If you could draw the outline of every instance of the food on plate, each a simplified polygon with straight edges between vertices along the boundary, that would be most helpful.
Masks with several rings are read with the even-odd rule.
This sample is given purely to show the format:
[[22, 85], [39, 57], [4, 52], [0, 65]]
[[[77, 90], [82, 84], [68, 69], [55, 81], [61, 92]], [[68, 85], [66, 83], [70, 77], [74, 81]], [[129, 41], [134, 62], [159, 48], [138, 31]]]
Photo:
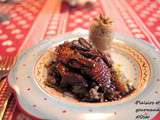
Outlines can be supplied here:
[[123, 82], [119, 79], [120, 73], [121, 72], [116, 71], [113, 65], [113, 62], [109, 53], [103, 53], [93, 46], [92, 43], [83, 38], [79, 38], [78, 40], [74, 40], [70, 42], [68, 41], [61, 44], [56, 47], [54, 52], [49, 53], [54, 56], [50, 62], [46, 65], [48, 77], [46, 81], [45, 80], [46, 85], [47, 85], [56, 89], [62, 92], [66, 92], [71, 93], [74, 97], [80, 101], [89, 102], [102, 102], [113, 101], [118, 100], [128, 95], [134, 91], [134, 87], [127, 82]]
[[79, 38], [78, 40], [74, 40], [70, 42], [68, 41], [61, 44], [56, 47], [54, 51], [50, 52], [51, 60], [46, 66], [47, 70], [47, 80], [44, 82], [49, 86], [55, 88], [63, 93], [67, 92], [71, 94], [80, 101], [89, 102], [102, 102], [113, 101], [118, 100], [128, 95], [133, 92], [135, 88], [131, 85], [129, 83], [126, 78], [121, 72], [118, 67], [113, 67], [115, 66], [108, 51], [104, 55], [103, 50], [107, 50], [110, 46], [112, 39], [112, 21], [108, 18], [104, 16], [100, 15], [99, 17], [94, 19], [90, 27], [89, 41], [83, 38]]

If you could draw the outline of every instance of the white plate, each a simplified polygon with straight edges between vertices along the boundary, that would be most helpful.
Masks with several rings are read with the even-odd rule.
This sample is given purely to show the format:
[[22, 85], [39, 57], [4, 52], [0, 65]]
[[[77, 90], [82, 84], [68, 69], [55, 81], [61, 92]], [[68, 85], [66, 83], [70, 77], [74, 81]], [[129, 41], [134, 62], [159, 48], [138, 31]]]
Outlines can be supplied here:
[[[21, 54], [16, 64], [10, 72], [8, 81], [10, 86], [15, 92], [17, 96], [18, 102], [21, 108], [26, 112], [32, 116], [43, 119], [60, 120], [124, 120], [128, 119], [133, 120], [143, 118], [152, 119], [158, 112], [157, 110], [150, 112], [144, 109], [158, 109], [160, 105], [156, 102], [160, 101], [160, 86], [160, 53], [156, 52], [154, 48], [142, 40], [131, 38], [125, 37], [119, 34], [115, 34], [114, 41], [112, 45], [111, 54], [112, 58], [116, 64], [121, 64], [121, 69], [125, 75], [137, 89], [134, 93], [127, 97], [122, 99], [122, 100], [109, 103], [85, 103], [81, 102], [58, 95], [43, 85], [43, 80], [38, 80], [35, 74], [35, 67], [40, 59], [48, 49], [62, 43], [66, 40], [71, 40], [75, 39], [79, 37], [87, 37], [89, 32], [85, 32], [77, 31], [79, 32], [68, 33], [64, 35], [57, 37], [53, 38], [53, 40], [45, 40], [39, 44], [27, 50]], [[152, 102], [147, 104], [139, 103], [144, 101], [147, 102]]]

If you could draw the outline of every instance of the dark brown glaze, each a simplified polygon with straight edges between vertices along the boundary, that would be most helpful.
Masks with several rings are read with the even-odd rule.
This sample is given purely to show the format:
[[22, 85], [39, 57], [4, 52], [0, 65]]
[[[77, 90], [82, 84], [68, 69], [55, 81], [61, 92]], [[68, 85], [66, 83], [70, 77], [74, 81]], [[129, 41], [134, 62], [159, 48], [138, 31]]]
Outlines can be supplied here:
[[[113, 68], [112, 66], [113, 62], [109, 54], [106, 55], [95, 48], [88, 42], [85, 39], [81, 38], [77, 39], [79, 40], [75, 40], [71, 42], [66, 42], [58, 46], [55, 51], [56, 53], [56, 59], [48, 68], [49, 74], [51, 78], [46, 82], [50, 83], [63, 91], [65, 91], [75, 94], [73, 95], [81, 101], [92, 102], [100, 102], [117, 100], [125, 96], [134, 90], [128, 88], [132, 88], [132, 86], [121, 84], [120, 80], [116, 77], [116, 73]], [[128, 86], [127, 90], [126, 91], [126, 86]]]

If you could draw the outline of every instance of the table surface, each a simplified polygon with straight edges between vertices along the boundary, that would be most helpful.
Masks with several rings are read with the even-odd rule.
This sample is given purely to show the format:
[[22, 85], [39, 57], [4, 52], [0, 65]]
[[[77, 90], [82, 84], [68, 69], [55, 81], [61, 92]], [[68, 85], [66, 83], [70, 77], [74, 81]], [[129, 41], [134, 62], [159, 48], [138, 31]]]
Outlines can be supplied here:
[[[93, 2], [93, 8], [88, 8], [85, 6], [80, 5], [76, 7], [71, 7], [65, 3], [63, 3], [59, 0], [22, 0], [21, 2], [14, 4], [8, 4], [0, 3], [0, 13], [4, 12], [9, 15], [10, 20], [0, 23], [0, 64], [4, 62], [6, 56], [16, 58], [23, 50], [28, 48], [36, 44], [45, 39], [54, 37], [56, 35], [75, 30], [75, 29], [80, 28], [88, 29], [90, 20], [94, 17], [98, 15], [99, 13], [103, 13], [111, 17], [114, 23], [113, 25], [114, 31], [125, 35], [137, 38], [144, 40], [148, 42], [158, 49], [160, 49], [160, 2], [153, 0], [148, 1], [144, 0], [96, 0], [89, 0]], [[15, 96], [13, 96], [10, 101], [5, 112], [4, 119], [7, 120], [28, 120], [32, 119], [29, 115], [25, 114], [19, 107], [16, 100]], [[11, 91], [8, 85], [7, 80], [3, 80], [3, 85], [0, 91], [0, 108], [4, 103], [4, 102], [8, 95]], [[160, 120], [160, 114], [158, 114], [151, 120]]]

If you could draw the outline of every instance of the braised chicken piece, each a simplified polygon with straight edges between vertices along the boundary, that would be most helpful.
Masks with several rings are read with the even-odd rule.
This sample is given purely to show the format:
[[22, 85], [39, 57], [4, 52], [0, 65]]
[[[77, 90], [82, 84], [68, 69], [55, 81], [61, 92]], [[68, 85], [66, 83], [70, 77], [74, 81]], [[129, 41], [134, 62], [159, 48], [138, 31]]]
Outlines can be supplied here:
[[[71, 42], [66, 42], [58, 46], [55, 51], [56, 53], [56, 58], [48, 68], [49, 74], [51, 79], [47, 79], [47, 82], [55, 86], [65, 92], [67, 91], [68, 92], [72, 93], [75, 97], [81, 101], [90, 102], [100, 102], [117, 100], [127, 95], [132, 92], [134, 88], [126, 83], [125, 85], [121, 83], [121, 81], [116, 77], [116, 73], [112, 66], [113, 62], [110, 57], [109, 54], [105, 55], [101, 52], [95, 48], [94, 49], [93, 45], [86, 40], [82, 38], [77, 39], [79, 40], [75, 40]], [[126, 88], [125, 90], [126, 86], [128, 86], [127, 89]]]

